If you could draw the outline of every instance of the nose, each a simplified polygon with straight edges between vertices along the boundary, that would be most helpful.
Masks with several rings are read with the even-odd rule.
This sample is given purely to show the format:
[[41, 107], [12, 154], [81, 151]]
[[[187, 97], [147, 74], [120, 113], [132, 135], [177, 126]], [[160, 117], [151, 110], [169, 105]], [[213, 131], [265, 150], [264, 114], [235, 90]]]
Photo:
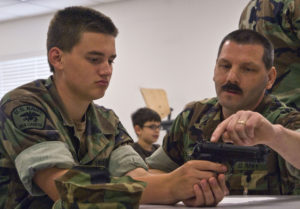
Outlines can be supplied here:
[[235, 83], [233, 84], [239, 83], [239, 73], [237, 68], [233, 67], [228, 71], [227, 76], [227, 82], [228, 82]]
[[156, 133], [157, 132], [160, 132], [160, 127], [159, 126], [154, 129]]
[[104, 62], [100, 65], [98, 67], [97, 71], [100, 76], [110, 76], [112, 73], [112, 65], [108, 62], [110, 61], [106, 61]]

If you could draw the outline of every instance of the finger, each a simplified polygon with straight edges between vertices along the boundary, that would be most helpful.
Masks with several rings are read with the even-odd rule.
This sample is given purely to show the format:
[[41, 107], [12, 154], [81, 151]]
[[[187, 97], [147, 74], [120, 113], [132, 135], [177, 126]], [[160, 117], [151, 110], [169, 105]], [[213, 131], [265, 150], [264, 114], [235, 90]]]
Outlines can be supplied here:
[[195, 195], [195, 199], [194, 206], [200, 206], [204, 205], [205, 202], [203, 193], [199, 185], [197, 184], [195, 184], [193, 188], [194, 188]]
[[197, 170], [196, 172], [195, 170], [194, 176], [198, 181], [198, 182], [202, 180], [203, 179], [208, 179], [212, 177], [216, 177], [217, 173], [216, 175], [216, 172], [206, 171]]
[[189, 207], [195, 207], [194, 204], [195, 198], [189, 198], [191, 199], [182, 200], [182, 201], [184, 204], [185, 205]]
[[230, 118], [227, 118], [227, 119], [221, 122], [217, 127], [212, 134], [210, 141], [213, 142], [217, 142], [222, 135], [226, 130], [226, 128], [228, 124]]
[[229, 195], [229, 191], [226, 185], [226, 179], [224, 174], [219, 174], [218, 177], [218, 182], [225, 196], [228, 195]]
[[208, 181], [209, 184], [211, 188], [214, 198], [214, 200], [215, 204], [219, 203], [224, 197], [225, 194], [224, 193], [216, 178], [210, 178]]
[[233, 143], [233, 141], [231, 140], [229, 135], [227, 131], [225, 131], [222, 136], [223, 142], [229, 143]]
[[233, 115], [231, 118], [231, 119], [228, 123], [226, 130], [227, 133], [231, 141], [235, 144], [241, 144], [241, 140], [240, 136], [239, 136], [237, 131], [241, 131], [238, 129], [244, 128], [242, 127], [236, 127], [239, 116], [237, 115]]
[[257, 121], [258, 119], [254, 116], [250, 116], [247, 121], [247, 125], [246, 130], [247, 136], [251, 139], [255, 138], [254, 137], [254, 133], [255, 129], [256, 126], [260, 125], [258, 121]]
[[188, 163], [194, 168], [198, 171], [203, 172], [207, 171], [208, 172], [207, 174], [210, 175], [211, 172], [208, 171], [213, 171], [213, 173], [217, 172], [218, 173], [223, 173], [227, 171], [227, 167], [226, 166], [222, 164], [209, 161], [203, 160], [192, 160], [187, 162]]
[[246, 114], [241, 115], [238, 119], [237, 117], [237, 120], [235, 122], [235, 129], [236, 133], [239, 138], [239, 140], [243, 143], [245, 143], [247, 141], [248, 137], [246, 132], [248, 119], [248, 115]]
[[204, 196], [205, 205], [207, 206], [211, 206], [216, 204], [215, 201], [215, 199], [210, 187], [210, 186], [206, 179], [205, 181], [204, 179], [200, 181], [201, 188]]
[[240, 137], [243, 139], [243, 145], [248, 145], [253, 144], [254, 132], [254, 128], [257, 124], [258, 126], [258, 121], [254, 119], [257, 118], [253, 112], [249, 111], [239, 111], [243, 113], [241, 114], [240, 115], [239, 121], [243, 121], [243, 123], [239, 125], [244, 127], [242, 132], [239, 132]]
[[193, 206], [194, 207], [199, 206], [203, 206], [205, 203], [204, 196], [202, 191], [199, 185], [197, 184], [196, 183], [193, 187], [195, 195], [195, 197], [191, 200], [189, 200], [189, 206]]

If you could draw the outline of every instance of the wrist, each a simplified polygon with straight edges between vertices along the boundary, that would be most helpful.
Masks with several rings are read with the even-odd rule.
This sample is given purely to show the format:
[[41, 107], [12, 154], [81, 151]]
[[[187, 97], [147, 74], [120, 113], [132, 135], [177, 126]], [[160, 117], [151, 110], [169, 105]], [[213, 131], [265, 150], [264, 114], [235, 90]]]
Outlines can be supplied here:
[[265, 144], [274, 150], [276, 150], [279, 145], [280, 147], [280, 141], [281, 141], [283, 137], [283, 133], [285, 132], [285, 128], [282, 125], [278, 124], [274, 124], [273, 126], [274, 134], [267, 140]]
[[172, 175], [169, 173], [165, 174], [159, 174], [149, 175], [141, 177], [136, 177], [135, 179], [142, 181], [146, 181], [147, 185], [142, 195], [141, 204], [173, 204], [177, 202], [174, 197], [172, 191], [172, 190], [174, 183], [172, 183]]
[[180, 201], [177, 197], [177, 189], [176, 182], [174, 182], [174, 173], [172, 172], [165, 174], [165, 179], [166, 185], [165, 189], [166, 199], [166, 204], [174, 204]]

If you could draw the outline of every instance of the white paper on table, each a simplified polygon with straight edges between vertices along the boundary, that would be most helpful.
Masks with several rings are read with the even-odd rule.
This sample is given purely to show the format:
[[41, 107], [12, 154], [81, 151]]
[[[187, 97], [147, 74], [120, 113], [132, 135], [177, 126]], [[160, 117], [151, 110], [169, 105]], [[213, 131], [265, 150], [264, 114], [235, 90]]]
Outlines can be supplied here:
[[262, 201], [274, 200], [277, 198], [275, 197], [262, 197], [254, 196], [256, 197], [247, 196], [242, 198], [240, 197], [225, 197], [219, 204], [219, 205], [228, 204], [235, 204], [246, 203]]

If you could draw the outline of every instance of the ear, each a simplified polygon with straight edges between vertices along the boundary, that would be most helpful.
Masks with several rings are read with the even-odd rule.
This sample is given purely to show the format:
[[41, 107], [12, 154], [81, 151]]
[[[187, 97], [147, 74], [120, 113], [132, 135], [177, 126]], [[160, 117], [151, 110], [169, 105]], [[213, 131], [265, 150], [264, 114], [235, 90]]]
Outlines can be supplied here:
[[50, 64], [54, 67], [55, 71], [59, 71], [59, 70], [63, 69], [63, 51], [57, 47], [53, 47], [49, 50], [48, 55], [48, 59]]
[[267, 89], [271, 89], [276, 79], [277, 72], [274, 66], [269, 70], [268, 75], [268, 81], [266, 87]]
[[214, 69], [213, 76], [213, 80], [215, 83], [215, 77], [216, 73], [217, 63], [218, 59], [217, 58], [216, 63]]
[[142, 130], [142, 129], [139, 125], [135, 125], [134, 128], [136, 135], [139, 136], [141, 134]]

